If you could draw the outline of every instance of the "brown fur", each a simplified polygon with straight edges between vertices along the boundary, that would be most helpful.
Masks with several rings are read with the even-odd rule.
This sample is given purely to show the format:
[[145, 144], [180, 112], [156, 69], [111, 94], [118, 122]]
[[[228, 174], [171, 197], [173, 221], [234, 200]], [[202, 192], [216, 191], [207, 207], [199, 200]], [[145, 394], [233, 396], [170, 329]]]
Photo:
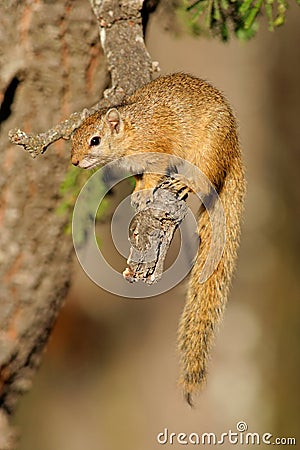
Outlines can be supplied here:
[[[207, 211], [202, 212], [199, 219], [200, 248], [191, 275], [186, 304], [180, 321], [178, 335], [178, 345], [181, 356], [181, 382], [187, 400], [191, 404], [191, 396], [204, 382], [206, 378], [208, 358], [216, 328], [220, 322], [226, 303], [239, 243], [240, 225], [245, 189], [244, 173], [237, 133], [236, 121], [229, 105], [221, 93], [207, 82], [185, 74], [174, 74], [159, 78], [139, 89], [112, 113], [100, 111], [87, 118], [79, 129], [75, 131], [73, 139], [72, 163], [89, 169], [88, 164], [104, 164], [120, 157], [138, 152], [157, 152], [179, 156], [196, 165], [209, 179], [217, 190], [225, 212], [226, 224], [226, 242], [221, 261], [210, 278], [203, 284], [199, 284], [199, 276], [209, 250], [211, 234], [211, 227]], [[146, 173], [142, 179], [138, 179], [136, 190], [154, 187], [160, 178]], [[90, 138], [96, 135], [101, 137], [101, 144], [96, 148], [88, 146]]]

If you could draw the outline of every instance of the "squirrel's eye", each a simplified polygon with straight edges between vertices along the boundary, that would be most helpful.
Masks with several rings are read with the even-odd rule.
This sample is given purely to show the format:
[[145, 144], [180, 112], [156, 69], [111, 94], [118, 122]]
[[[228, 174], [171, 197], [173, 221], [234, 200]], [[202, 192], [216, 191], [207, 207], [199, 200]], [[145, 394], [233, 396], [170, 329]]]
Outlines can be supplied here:
[[99, 145], [101, 140], [99, 136], [93, 136], [90, 140], [89, 145], [92, 146], [97, 146]]

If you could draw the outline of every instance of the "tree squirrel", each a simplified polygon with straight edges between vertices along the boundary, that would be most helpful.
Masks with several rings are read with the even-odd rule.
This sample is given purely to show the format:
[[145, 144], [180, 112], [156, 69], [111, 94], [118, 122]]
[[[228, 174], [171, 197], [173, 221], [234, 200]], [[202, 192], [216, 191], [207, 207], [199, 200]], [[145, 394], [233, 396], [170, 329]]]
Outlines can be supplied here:
[[[71, 161], [76, 166], [87, 169], [139, 152], [157, 152], [179, 156], [197, 166], [209, 179], [218, 193], [225, 213], [226, 225], [226, 241], [221, 260], [210, 278], [203, 285], [197, 281], [210, 247], [211, 226], [207, 210], [201, 212], [198, 223], [200, 242], [198, 253], [191, 273], [186, 303], [179, 325], [178, 336], [178, 345], [181, 358], [181, 382], [187, 402], [191, 404], [192, 394], [203, 385], [206, 379], [208, 359], [216, 328], [220, 322], [226, 303], [239, 243], [241, 217], [245, 191], [245, 181], [237, 130], [236, 120], [228, 103], [220, 92], [207, 82], [187, 74], [179, 73], [160, 77], [142, 87], [118, 106], [96, 112], [83, 121], [82, 125], [74, 132]], [[135, 192], [145, 189], [153, 189], [162, 177], [146, 174], [138, 177]]]

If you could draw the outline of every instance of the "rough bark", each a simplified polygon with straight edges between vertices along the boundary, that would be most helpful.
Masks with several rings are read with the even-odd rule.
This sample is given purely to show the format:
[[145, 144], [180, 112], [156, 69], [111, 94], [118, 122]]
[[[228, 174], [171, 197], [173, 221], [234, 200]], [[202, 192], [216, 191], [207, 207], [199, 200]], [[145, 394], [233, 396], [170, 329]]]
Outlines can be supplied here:
[[176, 189], [173, 184], [166, 179], [161, 182], [158, 188], [154, 191], [153, 200], [149, 207], [138, 210], [129, 227], [129, 234], [131, 245], [129, 257], [127, 261], [128, 266], [123, 273], [124, 278], [130, 282], [135, 282], [141, 280], [148, 284], [152, 284], [158, 281], [162, 277], [164, 266], [164, 262], [175, 231], [182, 221], [188, 212], [188, 208], [184, 199], [186, 194], [181, 195]]

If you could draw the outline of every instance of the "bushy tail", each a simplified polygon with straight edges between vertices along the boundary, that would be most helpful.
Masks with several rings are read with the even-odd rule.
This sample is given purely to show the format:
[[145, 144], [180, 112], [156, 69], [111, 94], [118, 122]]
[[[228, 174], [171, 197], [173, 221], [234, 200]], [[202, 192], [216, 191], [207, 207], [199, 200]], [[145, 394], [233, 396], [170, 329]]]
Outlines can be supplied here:
[[211, 225], [208, 213], [206, 209], [200, 216], [198, 225], [200, 237], [200, 244], [194, 267], [192, 269], [186, 303], [179, 325], [178, 336], [178, 345], [181, 358], [181, 376], [180, 380], [187, 402], [192, 405], [192, 394], [201, 388], [206, 379], [208, 359], [213, 342], [215, 331], [221, 321], [226, 304], [229, 289], [237, 255], [237, 251], [239, 244], [241, 215], [243, 207], [245, 189], [244, 172], [239, 154], [227, 173], [219, 196], [224, 210], [226, 223], [226, 240], [221, 260], [208, 280], [201, 284], [199, 278], [210, 248], [211, 238]]

